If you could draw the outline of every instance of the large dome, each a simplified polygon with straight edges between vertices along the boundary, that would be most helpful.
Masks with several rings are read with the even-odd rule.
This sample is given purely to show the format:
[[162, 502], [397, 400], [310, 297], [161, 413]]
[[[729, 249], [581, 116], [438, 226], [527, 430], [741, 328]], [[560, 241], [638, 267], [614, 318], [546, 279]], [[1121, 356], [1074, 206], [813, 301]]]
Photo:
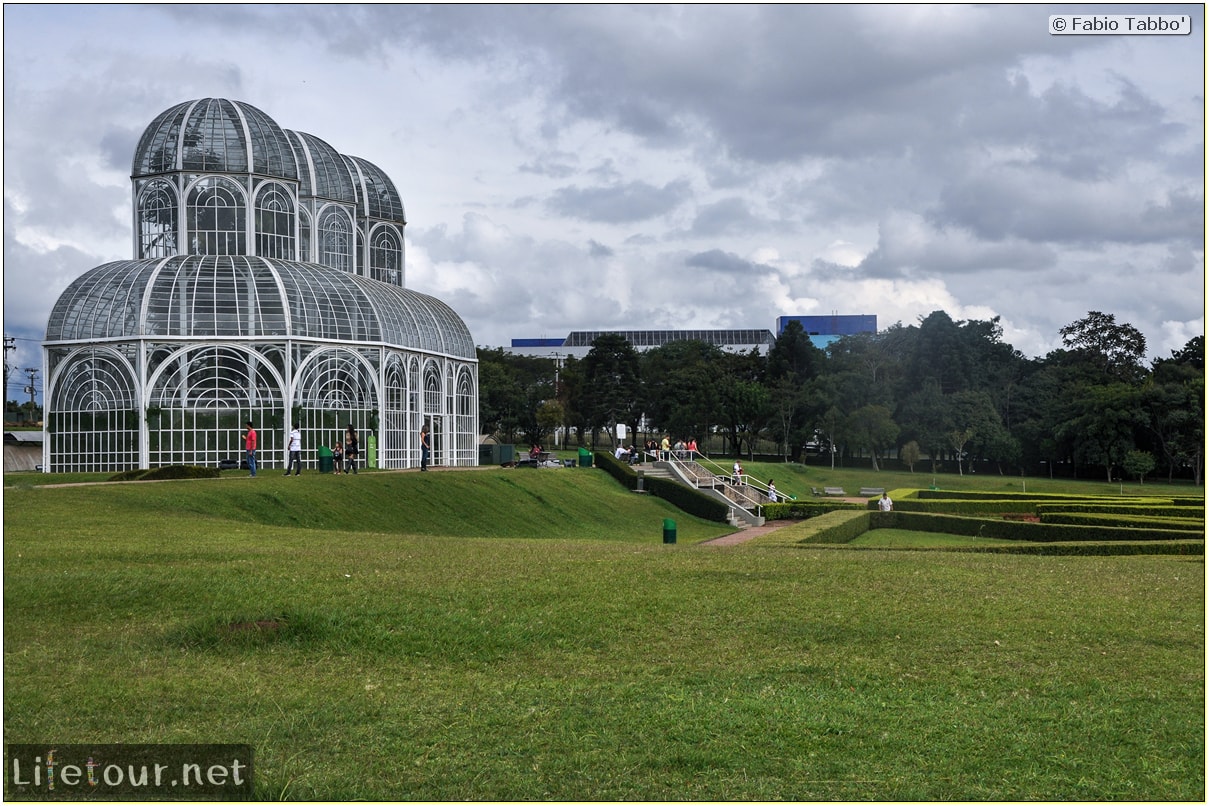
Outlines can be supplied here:
[[131, 176], [138, 177], [176, 171], [253, 173], [291, 179], [298, 179], [296, 163], [286, 134], [274, 120], [254, 106], [238, 101], [208, 98], [178, 104], [160, 114], [144, 131], [134, 155]]
[[453, 357], [475, 359], [473, 339], [464, 322], [449, 306], [435, 298], [386, 283], [309, 264], [260, 257], [192, 255], [107, 263], [86, 273], [72, 283], [55, 304], [47, 326], [47, 343], [150, 337], [183, 338], [310, 338], [333, 342], [379, 343]]

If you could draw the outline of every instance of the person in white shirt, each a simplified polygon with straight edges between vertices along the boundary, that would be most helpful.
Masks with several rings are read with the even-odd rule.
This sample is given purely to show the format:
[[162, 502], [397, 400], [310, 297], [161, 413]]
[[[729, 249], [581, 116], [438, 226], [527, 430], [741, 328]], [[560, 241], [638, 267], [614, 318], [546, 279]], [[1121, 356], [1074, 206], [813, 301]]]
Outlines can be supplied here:
[[288, 438], [288, 442], [289, 460], [284, 475], [289, 477], [291, 468], [295, 470], [294, 475], [300, 475], [301, 469], [301, 435], [299, 429], [296, 424], [291, 427]]
[[882, 511], [891, 511], [893, 506], [892, 502], [887, 493], [883, 493], [882, 497], [879, 501], [879, 509]]
[[778, 498], [774, 481], [770, 479], [768, 483], [768, 496], [770, 503], [774, 503], [778, 502]]

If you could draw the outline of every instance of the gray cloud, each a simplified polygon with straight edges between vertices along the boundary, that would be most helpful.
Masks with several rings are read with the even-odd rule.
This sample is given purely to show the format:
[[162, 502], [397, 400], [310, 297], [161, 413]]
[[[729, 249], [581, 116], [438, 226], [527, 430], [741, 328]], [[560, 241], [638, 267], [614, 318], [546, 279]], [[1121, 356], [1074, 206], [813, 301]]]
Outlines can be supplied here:
[[568, 217], [611, 223], [625, 223], [643, 221], [669, 213], [690, 197], [690, 187], [686, 181], [680, 180], [658, 187], [643, 181], [635, 181], [613, 186], [583, 188], [576, 186], [562, 188], [555, 192], [546, 205], [549, 210]]

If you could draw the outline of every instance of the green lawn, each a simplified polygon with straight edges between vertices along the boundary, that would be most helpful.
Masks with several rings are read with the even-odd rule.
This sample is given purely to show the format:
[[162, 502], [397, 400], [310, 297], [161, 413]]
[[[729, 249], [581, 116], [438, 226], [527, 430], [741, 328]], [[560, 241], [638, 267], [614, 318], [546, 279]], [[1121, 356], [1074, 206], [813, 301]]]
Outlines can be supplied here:
[[[1036, 557], [784, 547], [753, 542], [728, 548], [694, 545], [731, 530], [687, 516], [656, 499], [624, 492], [599, 470], [562, 469], [247, 478], [54, 488], [9, 487], [5, 492], [4, 619], [5, 742], [252, 743], [258, 798], [347, 800], [1204, 800], [1204, 567], [1202, 557]], [[678, 520], [678, 545], [660, 543], [664, 517]]]

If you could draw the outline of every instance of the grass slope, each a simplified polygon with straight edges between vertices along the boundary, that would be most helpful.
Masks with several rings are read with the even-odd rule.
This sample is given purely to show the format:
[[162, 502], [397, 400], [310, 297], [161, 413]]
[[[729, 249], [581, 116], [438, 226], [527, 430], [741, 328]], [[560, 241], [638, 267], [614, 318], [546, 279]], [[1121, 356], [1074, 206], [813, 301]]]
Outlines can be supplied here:
[[[5, 741], [10, 742], [248, 742], [256, 748], [258, 798], [349, 800], [1204, 800], [1204, 566], [1199, 557], [1064, 558], [796, 549], [754, 543], [726, 549], [658, 543], [664, 503], [620, 491], [601, 472], [483, 472], [243, 479], [5, 491]], [[684, 544], [726, 530], [676, 514]]]

